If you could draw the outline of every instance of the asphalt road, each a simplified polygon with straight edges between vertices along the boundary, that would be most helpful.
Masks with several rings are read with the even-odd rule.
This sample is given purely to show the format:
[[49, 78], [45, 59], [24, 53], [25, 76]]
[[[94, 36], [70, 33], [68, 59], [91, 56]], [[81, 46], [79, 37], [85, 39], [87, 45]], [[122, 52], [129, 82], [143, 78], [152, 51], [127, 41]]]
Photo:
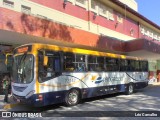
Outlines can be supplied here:
[[[159, 117], [156, 117], [156, 114], [160, 114], [160, 84], [156, 84], [154, 85], [150, 85], [147, 87], [141, 90], [136, 91], [134, 94], [130, 95], [125, 95], [121, 93], [117, 94], [108, 95], [94, 98], [86, 99], [84, 100], [79, 104], [75, 106], [71, 107], [67, 107], [63, 104], [53, 105], [39, 108], [31, 107], [33, 106], [21, 105], [19, 104], [6, 111], [17, 111], [40, 112], [40, 114], [44, 117], [40, 119], [52, 119], [56, 117], [56, 119], [77, 119], [108, 119], [114, 120], [123, 119], [129, 120], [131, 119], [135, 120], [139, 119], [150, 120], [156, 120], [160, 119]], [[147, 116], [152, 116], [153, 117], [149, 117]]]

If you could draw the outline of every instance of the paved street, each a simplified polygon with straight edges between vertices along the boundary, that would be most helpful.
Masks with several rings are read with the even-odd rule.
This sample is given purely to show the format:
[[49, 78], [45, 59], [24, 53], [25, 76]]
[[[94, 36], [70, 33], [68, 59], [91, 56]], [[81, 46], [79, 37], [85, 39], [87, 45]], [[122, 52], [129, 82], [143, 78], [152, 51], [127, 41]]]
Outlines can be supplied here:
[[[160, 88], [160, 84], [156, 84], [152, 85], [149, 85], [147, 88], [140, 90], [135, 93], [131, 95], [117, 94], [111, 95], [107, 95], [102, 97], [98, 97], [90, 99], [86, 99], [76, 106], [71, 107], [67, 107], [63, 104], [54, 105], [41, 108], [36, 108], [29, 106], [25, 105], [21, 105], [17, 104], [18, 105], [13, 106], [12, 105], [10, 109], [7, 109], [7, 111], [39, 111], [44, 115], [49, 116], [47, 115], [54, 117], [58, 117], [58, 119], [63, 119], [64, 116], [63, 116], [66, 111], [69, 111], [66, 113], [70, 113], [73, 112], [73, 114], [70, 115], [75, 117], [74, 113], [79, 113], [78, 115], [81, 116], [80, 114], [84, 112], [82, 111], [87, 111], [85, 117], [88, 115], [88, 116], [99, 116], [100, 112], [107, 111], [116, 111], [113, 113], [118, 113], [122, 114], [118, 111], [160, 111], [160, 92], [159, 94]], [[124, 114], [124, 117], [123, 119], [135, 119], [139, 118], [140, 119], [159, 119], [156, 117], [149, 117], [145, 118], [141, 117], [132, 117], [130, 118], [125, 116], [127, 114], [122, 113], [123, 114]], [[1, 101], [3, 100], [1, 95], [0, 100], [0, 110], [3, 111], [4, 111], [3, 106], [5, 104]], [[114, 120], [121, 119], [120, 117], [110, 117]], [[94, 119], [110, 119], [108, 118], [96, 118], [94, 117]], [[47, 117], [46, 119], [51, 119], [51, 117]], [[98, 111], [96, 112], [89, 112], [91, 111]], [[81, 117], [77, 119], [82, 119], [82, 117]], [[91, 119], [90, 117], [86, 119]]]

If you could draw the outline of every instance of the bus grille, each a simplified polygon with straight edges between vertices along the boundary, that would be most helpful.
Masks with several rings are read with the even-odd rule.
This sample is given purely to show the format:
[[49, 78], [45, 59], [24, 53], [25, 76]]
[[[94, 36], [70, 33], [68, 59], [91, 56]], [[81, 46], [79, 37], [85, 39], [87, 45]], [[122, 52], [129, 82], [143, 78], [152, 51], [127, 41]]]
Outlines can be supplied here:
[[13, 86], [14, 90], [19, 92], [23, 92], [27, 87], [23, 87]]

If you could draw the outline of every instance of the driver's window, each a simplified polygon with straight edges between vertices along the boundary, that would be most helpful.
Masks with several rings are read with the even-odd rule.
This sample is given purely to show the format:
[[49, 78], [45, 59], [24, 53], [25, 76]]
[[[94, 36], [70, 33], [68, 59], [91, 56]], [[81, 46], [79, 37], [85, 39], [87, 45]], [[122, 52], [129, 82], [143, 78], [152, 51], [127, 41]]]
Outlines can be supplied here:
[[60, 66], [60, 56], [58, 52], [50, 51], [45, 51], [45, 56], [49, 57], [48, 58], [47, 66], [46, 64], [44, 67], [43, 63], [44, 57], [43, 52], [40, 51], [39, 54], [39, 61], [38, 59], [39, 63], [39, 81], [41, 82], [52, 79], [53, 78], [58, 76], [61, 69]]

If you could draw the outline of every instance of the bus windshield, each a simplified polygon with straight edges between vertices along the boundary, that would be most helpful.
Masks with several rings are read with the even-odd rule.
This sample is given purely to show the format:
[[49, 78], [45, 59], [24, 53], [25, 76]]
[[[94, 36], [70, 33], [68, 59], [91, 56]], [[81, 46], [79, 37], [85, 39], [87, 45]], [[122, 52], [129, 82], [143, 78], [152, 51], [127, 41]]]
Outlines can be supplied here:
[[22, 83], [26, 84], [24, 83], [29, 83], [33, 81], [33, 67], [34, 69], [33, 64], [34, 59], [33, 55], [24, 53], [23, 55], [15, 56], [13, 64], [13, 82], [18, 83]]

